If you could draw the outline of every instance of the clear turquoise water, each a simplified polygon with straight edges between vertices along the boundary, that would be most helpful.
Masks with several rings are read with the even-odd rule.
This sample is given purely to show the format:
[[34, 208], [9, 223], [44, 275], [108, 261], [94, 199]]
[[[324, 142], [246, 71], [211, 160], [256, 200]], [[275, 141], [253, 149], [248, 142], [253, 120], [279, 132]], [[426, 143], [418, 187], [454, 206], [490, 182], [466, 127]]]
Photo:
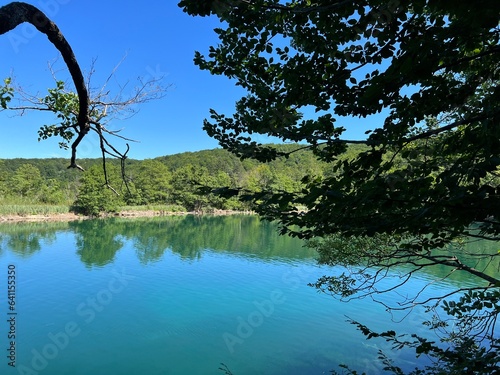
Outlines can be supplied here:
[[[299, 240], [278, 236], [272, 224], [259, 222], [256, 217], [176, 217], [134, 220], [101, 220], [78, 223], [28, 224], [0, 226], [0, 292], [2, 296], [0, 308], [0, 343], [3, 350], [8, 348], [7, 327], [6, 277], [8, 265], [15, 265], [17, 273], [16, 308], [16, 368], [8, 367], [6, 357], [0, 364], [0, 374], [105, 375], [225, 374], [219, 368], [223, 362], [234, 375], [261, 374], [327, 374], [342, 362], [370, 374], [381, 373], [382, 366], [377, 359], [379, 349], [387, 349], [382, 342], [367, 341], [347, 320], [346, 316], [376, 329], [393, 329], [390, 317], [383, 308], [367, 299], [342, 303], [306, 285], [321, 276], [335, 271], [317, 265], [312, 251], [304, 248]], [[415, 332], [423, 330], [416, 315], [400, 324], [400, 329]], [[412, 354], [399, 353], [398, 363], [412, 368]], [[425, 276], [410, 287], [415, 289]]]

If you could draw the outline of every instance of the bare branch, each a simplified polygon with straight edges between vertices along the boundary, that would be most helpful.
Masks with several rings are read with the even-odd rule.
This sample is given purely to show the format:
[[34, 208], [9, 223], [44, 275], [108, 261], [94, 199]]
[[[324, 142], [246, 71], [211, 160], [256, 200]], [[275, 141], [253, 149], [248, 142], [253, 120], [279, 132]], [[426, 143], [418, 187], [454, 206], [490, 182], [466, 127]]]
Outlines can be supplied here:
[[[94, 60], [86, 83], [72, 49], [56, 25], [37, 8], [29, 4], [21, 2], [12, 2], [0, 8], [0, 35], [4, 34], [21, 24], [26, 22], [30, 23], [47, 36], [50, 42], [59, 50], [70, 73], [77, 93], [78, 101], [78, 109], [65, 108], [67, 114], [75, 117], [77, 123], [71, 124], [71, 117], [62, 125], [54, 129], [60, 131], [73, 128], [76, 133], [76, 137], [71, 144], [71, 158], [69, 168], [84, 169], [76, 163], [77, 148], [90, 129], [97, 132], [99, 136], [105, 175], [105, 155], [109, 154], [124, 160], [129, 149], [128, 143], [126, 153], [121, 153], [107, 141], [102, 132], [129, 141], [134, 141], [117, 134], [120, 131], [111, 131], [105, 128], [104, 118], [108, 122], [125, 114], [130, 117], [138, 112], [131, 106], [162, 98], [165, 94], [166, 88], [161, 85], [162, 77], [156, 77], [143, 81], [139, 79], [139, 86], [132, 90], [130, 96], [126, 99], [122, 99], [124, 89], [126, 85], [121, 87], [119, 93], [113, 98], [109, 98], [107, 87], [125, 57], [116, 65], [99, 90], [90, 98], [89, 92], [91, 77], [94, 72]], [[16, 90], [21, 94], [22, 101], [28, 105], [18, 105], [9, 109], [19, 111], [21, 115], [27, 110], [51, 111], [55, 113], [61, 110], [51, 105], [50, 101], [40, 100], [38, 96], [30, 95], [20, 88]], [[58, 83], [52, 62], [49, 67], [54, 80]], [[65, 139], [72, 136], [68, 134]]]

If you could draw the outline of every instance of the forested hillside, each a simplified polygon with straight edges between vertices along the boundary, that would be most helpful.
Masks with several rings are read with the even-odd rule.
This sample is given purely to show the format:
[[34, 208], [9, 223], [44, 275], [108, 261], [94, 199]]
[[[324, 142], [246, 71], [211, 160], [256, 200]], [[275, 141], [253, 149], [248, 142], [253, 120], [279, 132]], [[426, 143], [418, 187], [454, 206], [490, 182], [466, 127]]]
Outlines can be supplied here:
[[[300, 187], [300, 181], [305, 175], [320, 176], [330, 173], [326, 164], [318, 161], [311, 151], [301, 150], [301, 145], [275, 145], [279, 150], [289, 153], [289, 157], [264, 164], [254, 160], [242, 160], [223, 149], [217, 149], [183, 153], [144, 160], [127, 160], [125, 172], [126, 180], [122, 180], [118, 161], [110, 159], [107, 164], [111, 185], [118, 194], [105, 187], [101, 159], [82, 159], [81, 164], [85, 172], [67, 168], [68, 160], [61, 158], [39, 159], [0, 159], [0, 204], [4, 206], [11, 205], [62, 205], [70, 206], [72, 210], [94, 215], [100, 212], [114, 212], [124, 206], [165, 205], [177, 210], [204, 211], [215, 209], [251, 209], [250, 203], [241, 203], [236, 198], [224, 199], [211, 194], [199, 194], [199, 186], [240, 188], [254, 192], [264, 190], [297, 191]], [[351, 146], [351, 153], [355, 155], [359, 147]]]

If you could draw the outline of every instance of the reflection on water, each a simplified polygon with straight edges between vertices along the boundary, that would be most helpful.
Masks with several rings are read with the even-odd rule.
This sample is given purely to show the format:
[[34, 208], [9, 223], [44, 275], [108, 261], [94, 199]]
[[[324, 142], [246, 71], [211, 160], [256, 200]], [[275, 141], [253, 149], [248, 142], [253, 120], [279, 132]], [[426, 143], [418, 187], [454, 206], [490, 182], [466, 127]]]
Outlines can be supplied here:
[[24, 257], [28, 257], [40, 249], [42, 244], [55, 240], [57, 232], [65, 231], [74, 233], [76, 238], [76, 249], [81, 261], [88, 266], [103, 266], [113, 261], [116, 254], [123, 246], [126, 240], [132, 242], [138, 258], [144, 264], [159, 260], [168, 249], [186, 259], [200, 259], [204, 250], [219, 252], [229, 252], [262, 259], [312, 259], [316, 256], [314, 251], [303, 247], [303, 243], [296, 239], [278, 235], [273, 224], [261, 221], [257, 216], [189, 216], [159, 217], [154, 218], [89, 220], [79, 222], [59, 223], [24, 223], [0, 225], [0, 231], [4, 235], [3, 243], [12, 251]]
[[[159, 218], [90, 220], [81, 222], [0, 224], [0, 265], [15, 264], [18, 271], [19, 292], [17, 296], [20, 315], [18, 326], [18, 363], [26, 368], [25, 373], [41, 375], [168, 374], [219, 374], [220, 361], [226, 363], [235, 375], [264, 374], [321, 374], [337, 368], [337, 364], [345, 363], [370, 374], [381, 373], [383, 366], [377, 359], [379, 349], [388, 349], [383, 343], [367, 341], [351, 326], [345, 323], [347, 316], [380, 331], [395, 328], [383, 308], [366, 299], [345, 304], [317, 292], [306, 285], [335, 270], [316, 266], [314, 250], [305, 248], [300, 240], [277, 235], [275, 226], [254, 216], [181, 216]], [[422, 327], [418, 319], [410, 319], [397, 329], [421, 334]], [[409, 370], [414, 367], [412, 354], [398, 352], [398, 363]], [[438, 277], [448, 271], [437, 268], [431, 273], [423, 274], [416, 284]], [[6, 375], [17, 374], [17, 370], [7, 369]], [[452, 280], [457, 286], [464, 280]], [[435, 286], [446, 289], [446, 283]], [[59, 345], [53, 338], [60, 337]]]
[[7, 248], [14, 253], [22, 257], [28, 257], [41, 249], [41, 242], [49, 244], [56, 240], [56, 233], [60, 225], [48, 226], [42, 223], [37, 224], [33, 223], [18, 223], [14, 224], [0, 224], [0, 252]]
[[[126, 242], [131, 243], [140, 262], [146, 264], [160, 260], [167, 250], [180, 255], [182, 259], [191, 260], [201, 259], [204, 251], [228, 253], [263, 260], [280, 259], [284, 261], [297, 260], [306, 260], [313, 261], [316, 257], [315, 251], [303, 246], [303, 242], [297, 239], [278, 235], [275, 226], [254, 216], [200, 216], [188, 215], [182, 216], [129, 219], [115, 218], [62, 223], [30, 223], [0, 224], [0, 255], [6, 249], [24, 258], [28, 258], [41, 249], [43, 245], [48, 245], [57, 240], [57, 233], [66, 232], [74, 234], [76, 251], [81, 261], [88, 267], [101, 267], [113, 262], [117, 252], [121, 250]], [[499, 246], [495, 243], [484, 241], [469, 242], [462, 247], [452, 246], [439, 252], [459, 257], [464, 264], [489, 274], [496, 274], [500, 269], [499, 259], [488, 257], [479, 257], [480, 254], [495, 254], [491, 249]], [[450, 271], [449, 267], [442, 265], [422, 269], [421, 276], [431, 279], [441, 279], [447, 277]], [[463, 272], [454, 272], [446, 282], [458, 284], [471, 282], [469, 273]], [[406, 271], [403, 266], [400, 271]]]

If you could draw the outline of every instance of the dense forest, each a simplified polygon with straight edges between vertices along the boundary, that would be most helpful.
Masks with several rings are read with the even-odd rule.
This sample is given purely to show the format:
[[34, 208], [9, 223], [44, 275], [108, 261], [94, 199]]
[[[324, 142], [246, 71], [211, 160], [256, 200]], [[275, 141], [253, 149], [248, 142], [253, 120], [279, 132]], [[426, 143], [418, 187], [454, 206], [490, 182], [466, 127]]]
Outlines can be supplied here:
[[[326, 164], [318, 160], [313, 153], [307, 150], [302, 150], [300, 145], [274, 145], [281, 151], [286, 152], [290, 155], [269, 163], [263, 163], [248, 159], [243, 160], [223, 149], [206, 150], [197, 152], [189, 152], [143, 160], [128, 159], [125, 166], [125, 178], [122, 178], [119, 160], [107, 160], [107, 170], [113, 190], [105, 186], [101, 159], [85, 159], [80, 161], [85, 172], [67, 168], [68, 160], [61, 158], [37, 159], [0, 159], [0, 205], [21, 207], [52, 206], [62, 206], [74, 211], [85, 214], [96, 215], [102, 212], [115, 212], [128, 206], [153, 206], [174, 211], [208, 211], [216, 209], [241, 210], [253, 209], [250, 203], [241, 202], [236, 198], [222, 198], [199, 188], [229, 187], [254, 192], [263, 191], [296, 191], [301, 189], [301, 180], [306, 176], [323, 176], [332, 173]], [[359, 152], [359, 146], [353, 145], [350, 149], [351, 156]]]

